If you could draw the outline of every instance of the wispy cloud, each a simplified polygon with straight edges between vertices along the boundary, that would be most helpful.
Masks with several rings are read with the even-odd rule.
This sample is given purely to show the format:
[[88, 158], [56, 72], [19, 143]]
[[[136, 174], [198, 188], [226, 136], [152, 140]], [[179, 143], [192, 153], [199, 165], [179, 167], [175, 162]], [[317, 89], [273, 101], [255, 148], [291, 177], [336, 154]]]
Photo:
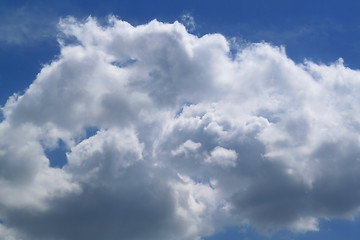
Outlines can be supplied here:
[[185, 27], [186, 25], [187, 30], [190, 32], [194, 31], [196, 28], [196, 26], [194, 18], [191, 14], [183, 14], [181, 17], [181, 21], [184, 25]]
[[43, 41], [52, 38], [56, 37], [56, 25], [58, 20], [56, 16], [52, 14], [50, 10], [37, 8], [26, 5], [16, 8], [12, 8], [0, 7], [0, 43], [5, 44], [17, 45], [22, 44], [32, 44], [39, 41]]

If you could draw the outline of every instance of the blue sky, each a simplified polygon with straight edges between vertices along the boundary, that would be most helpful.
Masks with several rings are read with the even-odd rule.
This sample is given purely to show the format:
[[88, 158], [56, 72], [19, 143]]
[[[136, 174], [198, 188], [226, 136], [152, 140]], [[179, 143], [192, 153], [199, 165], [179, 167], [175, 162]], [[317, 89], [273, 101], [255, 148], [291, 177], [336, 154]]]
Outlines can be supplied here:
[[[0, 137], [9, 141], [0, 141], [0, 169], [0, 182], [6, 197], [0, 199], [0, 240], [8, 240], [10, 236], [25, 236], [25, 240], [44, 239], [50, 236], [68, 240], [96, 236], [90, 229], [98, 227], [100, 236], [142, 239], [149, 234], [150, 239], [194, 239], [198, 237], [206, 240], [233, 239], [310, 239], [358, 239], [360, 226], [358, 211], [360, 207], [358, 150], [360, 128], [358, 99], [360, 68], [359, 60], [360, 1], [198, 1], [57, 1], [4, 1], [0, 3], [0, 89], [0, 103], [3, 111], [0, 124]], [[146, 31], [130, 29], [120, 19], [134, 26], [143, 25]], [[176, 20], [188, 27], [186, 31], [176, 25]], [[42, 213], [33, 218], [32, 208]], [[113, 206], [114, 212], [98, 206]], [[108, 21], [109, 16], [115, 16], [115, 24]], [[15, 93], [24, 97], [7, 99]], [[124, 213], [127, 221], [114, 213]], [[62, 232], [54, 226], [60, 226], [70, 234]], [[114, 226], [122, 226], [123, 232], [115, 230]], [[194, 20], [194, 27], [183, 19]], [[45, 223], [49, 230], [43, 230], [40, 226]], [[77, 222], [91, 217], [77, 227]], [[145, 205], [142, 199], [150, 199]], [[148, 24], [155, 18], [158, 22]], [[171, 23], [165, 26], [159, 22]]]

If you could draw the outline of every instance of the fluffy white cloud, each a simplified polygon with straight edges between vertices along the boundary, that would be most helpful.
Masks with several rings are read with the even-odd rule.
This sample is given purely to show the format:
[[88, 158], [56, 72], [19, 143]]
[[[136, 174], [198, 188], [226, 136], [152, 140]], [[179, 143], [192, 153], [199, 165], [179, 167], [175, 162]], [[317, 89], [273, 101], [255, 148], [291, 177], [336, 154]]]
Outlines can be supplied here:
[[[59, 22], [61, 53], [50, 64], [45, 66], [23, 95], [11, 97], [2, 109], [5, 118], [0, 124], [0, 220], [0, 237], [5, 238], [86, 240], [99, 239], [199, 239], [215, 232], [228, 225], [250, 225], [263, 230], [288, 229], [299, 232], [318, 229], [318, 219], [355, 217], [360, 206], [360, 147], [359, 71], [346, 68], [341, 60], [331, 65], [321, 65], [310, 62], [296, 64], [286, 56], [285, 50], [265, 43], [257, 43], [238, 49], [235, 55], [230, 54], [229, 42], [220, 34], [211, 34], [200, 37], [190, 34], [181, 23], [167, 24], [155, 21], [135, 27], [111, 16], [107, 25], [101, 27], [93, 17], [81, 22], [71, 17]], [[67, 164], [61, 168], [51, 168], [45, 151], [57, 148], [60, 139], [66, 145]], [[89, 126], [98, 129], [90, 138], [87, 133]]]
[[195, 151], [201, 147], [201, 143], [196, 143], [191, 140], [188, 140], [182, 144], [175, 150], [174, 150], [171, 152], [174, 156], [184, 154], [188, 154], [186, 153], [191, 152]]
[[205, 160], [206, 163], [213, 164], [217, 164], [224, 167], [235, 167], [236, 165], [237, 154], [236, 153], [234, 150], [231, 150], [218, 146], [211, 151], [210, 156], [208, 156]]

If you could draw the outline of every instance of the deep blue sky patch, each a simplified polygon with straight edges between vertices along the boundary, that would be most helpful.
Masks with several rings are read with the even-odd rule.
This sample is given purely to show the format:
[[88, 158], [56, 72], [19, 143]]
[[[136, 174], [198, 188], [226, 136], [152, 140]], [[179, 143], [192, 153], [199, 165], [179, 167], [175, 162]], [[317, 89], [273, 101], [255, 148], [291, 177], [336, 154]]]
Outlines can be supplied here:
[[50, 162], [50, 167], [58, 168], [62, 168], [67, 162], [66, 152], [70, 151], [69, 150], [65, 143], [62, 139], [59, 139], [56, 147], [52, 149], [45, 149], [45, 154], [48, 158]]

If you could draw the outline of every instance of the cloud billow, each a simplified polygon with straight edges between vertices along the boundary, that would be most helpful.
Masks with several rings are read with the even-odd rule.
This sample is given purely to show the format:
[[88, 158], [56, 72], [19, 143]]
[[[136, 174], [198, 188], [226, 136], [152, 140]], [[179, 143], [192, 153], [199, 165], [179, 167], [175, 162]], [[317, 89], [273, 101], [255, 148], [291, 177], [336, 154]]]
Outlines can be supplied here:
[[[43, 68], [23, 95], [12, 95], [2, 109], [4, 118], [0, 126], [0, 238], [7, 240], [16, 239], [110, 239], [198, 239], [211, 235], [227, 226], [252, 226], [262, 231], [288, 229], [295, 232], [318, 231], [318, 220], [323, 219], [356, 217], [360, 204], [359, 100], [360, 71], [346, 68], [341, 59], [330, 65], [317, 64], [309, 61], [297, 64], [287, 57], [284, 48], [264, 43], [249, 44], [230, 53], [230, 42], [220, 34], [210, 34], [200, 37], [190, 34], [183, 25], [177, 22], [170, 24], [155, 21], [135, 27], [111, 16], [107, 25], [101, 27], [93, 17], [81, 22], [69, 16], [59, 22], [61, 54]], [[45, 153], [59, 147], [59, 141], [66, 146], [66, 165], [54, 169]], [[86, 136], [89, 128], [97, 129], [92, 136]]]

